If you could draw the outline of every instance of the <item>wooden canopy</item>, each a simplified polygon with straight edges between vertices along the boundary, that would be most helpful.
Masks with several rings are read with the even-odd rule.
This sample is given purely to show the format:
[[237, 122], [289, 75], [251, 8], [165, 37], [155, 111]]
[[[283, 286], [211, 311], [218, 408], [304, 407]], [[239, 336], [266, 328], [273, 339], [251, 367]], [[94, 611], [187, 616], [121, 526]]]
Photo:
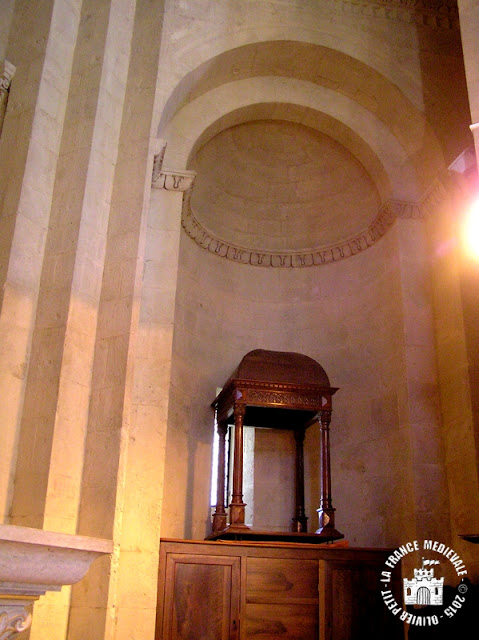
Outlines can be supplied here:
[[[334, 527], [334, 512], [331, 501], [331, 490], [329, 436], [333, 394], [338, 390], [331, 386], [327, 374], [318, 362], [307, 356], [297, 353], [254, 350], [247, 354], [225, 384], [223, 389], [211, 404], [215, 411], [220, 444], [218, 470], [217, 504], [213, 519], [213, 532], [210, 538], [252, 538], [301, 539], [305, 541], [317, 541], [332, 540], [343, 537]], [[243, 500], [243, 427], [245, 423], [256, 427], [288, 429], [294, 431], [296, 446], [296, 462], [295, 513], [292, 519], [292, 532], [283, 535], [252, 531], [245, 523], [245, 504]], [[307, 519], [304, 507], [304, 478], [303, 445], [306, 428], [317, 422], [320, 428], [321, 491], [319, 510], [319, 527], [315, 534], [307, 534]], [[235, 426], [232, 500], [229, 506], [229, 525], [224, 502], [225, 482], [225, 438], [229, 424]]]

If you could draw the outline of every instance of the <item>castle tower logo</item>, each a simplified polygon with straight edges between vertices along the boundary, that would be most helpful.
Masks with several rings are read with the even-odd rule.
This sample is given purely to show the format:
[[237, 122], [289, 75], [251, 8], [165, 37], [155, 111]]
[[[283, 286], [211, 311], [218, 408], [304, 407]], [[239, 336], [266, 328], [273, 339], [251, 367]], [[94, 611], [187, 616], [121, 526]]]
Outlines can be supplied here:
[[444, 577], [438, 578], [434, 577], [434, 568], [428, 569], [425, 567], [440, 564], [439, 560], [430, 560], [422, 558], [422, 567], [414, 569], [414, 578], [410, 579], [404, 578], [404, 603], [407, 605], [443, 605], [443, 595]]
[[[453, 618], [461, 609], [466, 601], [466, 596], [468, 589], [467, 570], [461, 557], [451, 548], [442, 543], [432, 540], [425, 540], [421, 543], [417, 540], [413, 540], [394, 550], [388, 557], [380, 577], [381, 593], [384, 603], [394, 616], [409, 625], [422, 627], [439, 625], [441, 621]], [[401, 559], [410, 554], [416, 554], [423, 559], [421, 566], [414, 568], [414, 578], [407, 577], [403, 578], [402, 600], [393, 584], [399, 584], [397, 580], [393, 582], [393, 572], [401, 572]], [[460, 581], [456, 586], [456, 593], [451, 593], [451, 584], [447, 585], [448, 591], [444, 599], [444, 584], [445, 578], [440, 576], [441, 570], [440, 565], [446, 562], [450, 563]], [[436, 558], [425, 558], [421, 554], [428, 555], [429, 550], [436, 554]], [[431, 612], [430, 605], [438, 607]], [[452, 573], [450, 566], [447, 573]], [[453, 580], [449, 574], [448, 581]]]

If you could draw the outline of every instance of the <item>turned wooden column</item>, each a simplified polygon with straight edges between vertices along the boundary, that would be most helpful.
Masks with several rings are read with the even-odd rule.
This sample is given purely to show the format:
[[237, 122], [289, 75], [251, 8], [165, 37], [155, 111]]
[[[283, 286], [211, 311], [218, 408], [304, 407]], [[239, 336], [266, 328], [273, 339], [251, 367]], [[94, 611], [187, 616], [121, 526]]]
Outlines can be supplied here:
[[329, 429], [331, 418], [331, 410], [321, 410], [318, 414], [317, 418], [319, 422], [320, 432], [320, 508], [317, 510], [319, 519], [319, 527], [316, 533], [322, 533], [325, 528], [334, 530], [334, 513], [335, 509], [332, 507], [331, 494], [331, 478]]
[[307, 518], [305, 513], [304, 494], [304, 448], [305, 428], [294, 429], [294, 434], [296, 445], [295, 483], [295, 515], [292, 519], [292, 530], [295, 532], [307, 532]]
[[232, 500], [230, 504], [230, 527], [249, 528], [245, 524], [245, 509], [246, 505], [243, 501], [243, 423], [246, 410], [246, 405], [235, 403], [234, 408], [235, 433], [234, 442], [233, 488], [232, 495]]
[[227, 524], [227, 516], [225, 506], [225, 453], [227, 426], [226, 420], [217, 423], [217, 430], [219, 438], [218, 447], [217, 498], [215, 513], [213, 515], [213, 532], [218, 532], [224, 530]]

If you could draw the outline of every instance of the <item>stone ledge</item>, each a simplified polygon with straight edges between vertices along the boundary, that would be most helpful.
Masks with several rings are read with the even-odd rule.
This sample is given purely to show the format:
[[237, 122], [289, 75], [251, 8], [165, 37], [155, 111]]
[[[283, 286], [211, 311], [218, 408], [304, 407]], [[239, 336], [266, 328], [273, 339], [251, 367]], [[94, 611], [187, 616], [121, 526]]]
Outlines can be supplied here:
[[4, 593], [11, 585], [28, 584], [32, 589], [35, 584], [44, 592], [43, 587], [61, 586], [79, 581], [85, 574], [93, 561], [100, 555], [111, 553], [113, 549], [112, 541], [101, 539], [52, 532], [10, 525], [0, 525], [0, 593]]
[[95, 559], [113, 551], [113, 542], [109, 540], [45, 531], [32, 528], [2, 524], [0, 528], [0, 640], [5, 640], [29, 628], [31, 624], [31, 615], [27, 607], [47, 591], [59, 591], [63, 585], [71, 585], [82, 579]]

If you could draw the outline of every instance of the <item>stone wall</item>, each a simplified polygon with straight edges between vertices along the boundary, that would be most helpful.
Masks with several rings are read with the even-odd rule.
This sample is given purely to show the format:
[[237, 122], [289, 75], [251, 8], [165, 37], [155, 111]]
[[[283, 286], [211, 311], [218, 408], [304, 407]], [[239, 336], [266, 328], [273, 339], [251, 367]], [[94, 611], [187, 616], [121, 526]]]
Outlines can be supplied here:
[[[332, 385], [340, 388], [333, 400], [332, 440], [333, 502], [337, 509], [338, 526], [353, 544], [395, 545], [403, 538], [426, 530], [437, 535], [445, 533], [435, 512], [438, 506], [445, 507], [441, 452], [438, 443], [425, 460], [421, 460], [423, 438], [437, 442], [440, 422], [437, 407], [434, 350], [432, 346], [430, 294], [420, 275], [401, 274], [399, 236], [411, 230], [402, 251], [410, 250], [416, 233], [422, 234], [422, 223], [401, 221], [373, 249], [337, 264], [308, 269], [274, 270], [235, 264], [202, 251], [189, 239], [182, 236], [177, 300], [174, 353], [165, 481], [169, 487], [164, 496], [163, 536], [203, 537], [206, 533], [210, 475], [198, 473], [205, 466], [205, 449], [212, 446], [213, 418], [209, 405], [217, 387], [222, 385], [246, 352], [256, 348], [303, 352], [318, 360], [328, 372]], [[315, 434], [308, 432], [306, 441], [307, 491], [308, 514], [313, 527], [319, 495]], [[180, 473], [174, 473], [181, 449], [189, 452]], [[292, 514], [282, 512], [279, 504], [275, 505], [278, 522], [288, 522]], [[406, 307], [407, 288], [416, 292], [413, 309]], [[405, 314], [417, 330], [413, 337], [404, 330]], [[421, 485], [430, 497], [416, 496], [415, 483]], [[261, 487], [261, 477], [255, 464], [255, 482]], [[284, 492], [291, 497], [292, 487], [285, 484]], [[174, 515], [186, 511], [186, 520]], [[188, 499], [193, 491], [194, 503]]]
[[9, 31], [10, 29], [14, 6], [14, 0], [10, 0], [3, 2], [0, 8], [0, 59], [2, 63], [5, 58], [5, 53], [8, 41]]

